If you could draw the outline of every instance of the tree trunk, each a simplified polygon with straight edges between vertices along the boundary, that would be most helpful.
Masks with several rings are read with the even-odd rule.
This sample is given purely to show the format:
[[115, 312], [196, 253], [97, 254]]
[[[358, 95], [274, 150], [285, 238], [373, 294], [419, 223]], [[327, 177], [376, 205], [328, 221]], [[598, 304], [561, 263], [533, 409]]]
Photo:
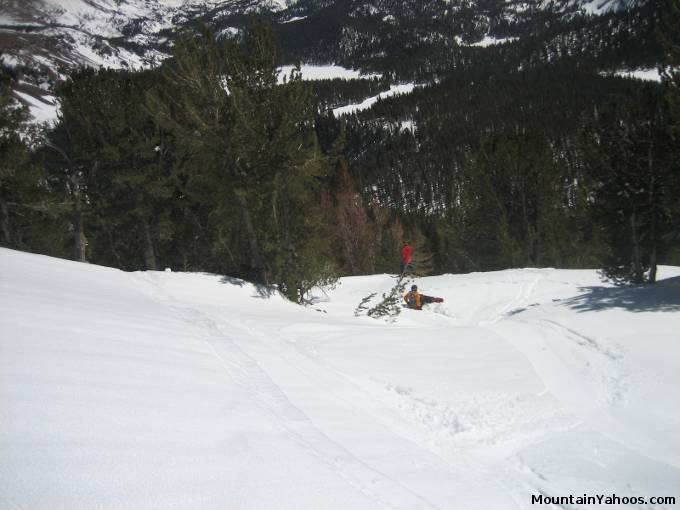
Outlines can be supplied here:
[[77, 188], [74, 197], [74, 206], [72, 214], [72, 222], [74, 230], [74, 260], [81, 262], [87, 262], [86, 255], [87, 240], [84, 231], [84, 225], [82, 207], [80, 197], [80, 193]]
[[6, 202], [0, 199], [0, 230], [2, 234], [1, 244], [5, 246], [10, 246], [12, 241], [10, 229], [9, 224], [9, 214]]
[[657, 250], [656, 243], [654, 243], [651, 250], [650, 255], [650, 262], [649, 283], [656, 284], [657, 268]]
[[656, 283], [657, 265], [657, 245], [658, 241], [657, 228], [657, 205], [655, 199], [655, 186], [656, 184], [655, 179], [653, 153], [653, 140], [650, 122], [648, 137], [649, 137], [648, 156], [649, 190], [648, 188], [650, 223], [650, 253], [649, 264], [650, 268], [649, 279], [649, 283]]
[[144, 261], [146, 270], [157, 270], [157, 266], [155, 252], [150, 228], [147, 222], [143, 220], [144, 240]]
[[74, 228], [74, 260], [81, 262], [87, 262], [86, 253], [87, 239], [85, 237], [81, 211], [74, 211], [72, 221]]
[[244, 197], [237, 196], [238, 203], [241, 211], [250, 250], [250, 266], [261, 283], [267, 283], [266, 281], [263, 261], [256, 234], [252, 221], [248, 205]]
[[116, 248], [114, 240], [113, 235], [107, 224], [104, 228], [106, 233], [109, 244], [109, 249], [116, 261], [117, 265], [116, 267], [121, 268], [125, 266], [119, 252]]
[[633, 282], [639, 284], [644, 282], [644, 274], [642, 266], [642, 261], [641, 248], [638, 234], [637, 219], [637, 211], [634, 209], [631, 216], [631, 230], [633, 245], [632, 261], [633, 263]]

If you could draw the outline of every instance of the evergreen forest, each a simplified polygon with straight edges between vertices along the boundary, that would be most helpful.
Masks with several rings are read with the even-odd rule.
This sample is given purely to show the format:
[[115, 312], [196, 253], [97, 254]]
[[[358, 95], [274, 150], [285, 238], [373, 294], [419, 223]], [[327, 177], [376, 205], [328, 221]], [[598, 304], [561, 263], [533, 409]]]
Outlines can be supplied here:
[[[413, 24], [387, 24], [369, 14], [342, 19], [351, 9], [332, 1], [306, 21], [314, 30], [294, 30], [293, 24], [273, 24], [267, 19], [243, 18], [243, 37], [228, 39], [215, 36], [220, 26], [197, 25], [176, 36], [171, 57], [156, 68], [141, 71], [80, 69], [56, 87], [61, 111], [56, 124], [40, 128], [28, 124], [28, 112], [11, 95], [16, 71], [2, 66], [0, 80], [0, 246], [132, 270], [209, 271], [276, 287], [290, 299], [303, 302], [312, 286], [332, 284], [338, 276], [398, 271], [401, 243], [411, 241], [420, 274], [495, 270], [516, 267], [600, 268], [604, 277], [620, 283], [655, 283], [658, 264], [680, 264], [680, 6], [673, 0], [659, 0], [596, 17], [565, 13], [509, 23], [493, 15], [496, 2], [490, 2], [484, 16], [431, 17], [409, 2], [398, 3]], [[283, 63], [337, 61], [381, 76], [357, 80], [303, 81], [298, 67], [280, 84], [277, 70]], [[405, 81], [417, 84], [412, 93], [380, 100], [370, 109], [336, 118], [331, 109], [377, 94]], [[661, 81], [645, 81], [617, 75], [610, 71], [645, 67], [659, 69]], [[377, 35], [373, 43], [345, 45], [349, 28], [357, 24]], [[490, 31], [498, 37], [530, 36], [488, 47], [458, 44], [454, 41], [475, 41]]]

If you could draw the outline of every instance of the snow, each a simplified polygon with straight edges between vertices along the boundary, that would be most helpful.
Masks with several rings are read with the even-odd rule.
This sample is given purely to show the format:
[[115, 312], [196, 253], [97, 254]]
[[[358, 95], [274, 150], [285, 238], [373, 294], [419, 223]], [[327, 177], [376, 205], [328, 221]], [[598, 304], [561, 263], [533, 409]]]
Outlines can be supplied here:
[[287, 1], [285, 0], [270, 0], [270, 4], [272, 9], [275, 10], [283, 10], [287, 8]]
[[658, 69], [637, 69], [639, 70], [622, 71], [618, 71], [614, 73], [615, 75], [649, 81], [661, 82], [661, 76]]
[[4, 55], [0, 55], [0, 62], [4, 65], [9, 67], [12, 68], [16, 67], [20, 62], [19, 61], [15, 56], [2, 54]]
[[497, 38], [486, 35], [481, 41], [474, 43], [467, 43], [459, 36], [454, 36], [454, 40], [459, 46], [482, 47], [486, 47], [503, 44], [510, 43], [518, 40], [518, 37]]
[[235, 27], [226, 27], [226, 28], [218, 32], [218, 38], [226, 37], [231, 38], [238, 36], [241, 34], [241, 30]]
[[306, 16], [295, 16], [287, 20], [280, 22], [283, 24], [290, 23], [306, 19], [308, 17]]
[[391, 85], [389, 90], [368, 98], [357, 104], [352, 104], [337, 108], [333, 110], [335, 117], [339, 117], [343, 115], [354, 113], [371, 108], [379, 99], [382, 99], [396, 95], [411, 93], [417, 85], [410, 83], [407, 84], [403, 84]]
[[417, 130], [415, 121], [411, 119], [409, 120], [404, 120], [400, 122], [400, 130], [403, 131], [409, 131], [414, 134], [415, 134]]
[[626, 2], [621, 2], [618, 0], [582, 0], [579, 6], [585, 13], [592, 15], [600, 15], [611, 11], [615, 11], [621, 8], [621, 4]]
[[106, 37], [118, 37], [122, 35], [113, 22], [111, 24], [111, 18], [116, 9], [116, 5], [109, 1], [105, 0], [95, 0], [91, 2], [84, 0], [42, 0], [41, 3], [45, 4], [44, 10], [51, 15], [57, 24], [62, 25], [81, 28], [91, 34], [96, 34]]
[[[27, 5], [17, 2], [7, 7], [8, 25], [30, 25], [40, 29], [41, 36], [52, 38], [59, 43], [54, 46], [59, 49], [47, 58], [39, 60], [37, 55], [19, 52], [14, 55], [16, 63], [32, 66], [37, 62], [42, 63], [57, 73], [64, 64], [72, 67], [83, 65], [141, 69], [167, 58], [167, 54], [153, 48], [153, 43], [164, 39], [159, 33], [164, 29], [172, 29], [180, 18], [197, 9], [216, 7], [223, 0], [35, 0]], [[128, 42], [136, 42], [147, 48], [142, 57], [127, 49], [122, 39]], [[133, 22], [142, 31], [131, 36], [125, 36]]]
[[59, 109], [56, 98], [53, 96], [43, 96], [41, 100], [28, 94], [15, 90], [14, 93], [24, 103], [29, 106], [29, 111], [33, 119], [37, 123], [56, 123]]
[[487, 35], [482, 39], [484, 40], [472, 44], [469, 46], [487, 47], [500, 44], [504, 44], [518, 40], [518, 37], [498, 38], [491, 37]]
[[[82, 28], [88, 33], [106, 37], [116, 37], [121, 35], [119, 28], [132, 19], [148, 19], [155, 31], [172, 27], [172, 17], [179, 13], [181, 9], [196, 3], [185, 0], [135, 0], [123, 2], [115, 0], [39, 0], [45, 6], [42, 10], [48, 13], [54, 22], [63, 25]], [[202, 2], [208, 5], [215, 2]]]
[[[303, 80], [313, 81], [318, 80], [347, 79], [345, 80], [356, 79], [367, 79], [380, 78], [381, 74], [362, 74], [361, 71], [349, 69], [336, 65], [311, 65], [305, 64], [301, 66], [301, 72]], [[279, 73], [278, 82], [283, 83], [285, 79], [289, 77], [291, 72], [296, 66], [291, 65], [286, 65], [279, 68]]]
[[243, 281], [217, 275], [165, 271], [125, 273], [118, 270], [0, 249], [0, 506], [6, 508], [88, 509], [92, 508], [367, 509], [531, 509], [531, 495], [680, 496], [680, 414], [676, 395], [680, 379], [680, 268], [662, 266], [656, 287], [616, 288], [603, 284], [592, 270], [523, 269], [419, 278], [421, 292], [444, 297], [445, 302], [420, 311], [405, 310], [392, 322], [353, 315], [363, 296], [388, 291], [397, 280], [387, 274], [345, 278], [335, 290], [319, 294], [314, 305], [302, 308]]

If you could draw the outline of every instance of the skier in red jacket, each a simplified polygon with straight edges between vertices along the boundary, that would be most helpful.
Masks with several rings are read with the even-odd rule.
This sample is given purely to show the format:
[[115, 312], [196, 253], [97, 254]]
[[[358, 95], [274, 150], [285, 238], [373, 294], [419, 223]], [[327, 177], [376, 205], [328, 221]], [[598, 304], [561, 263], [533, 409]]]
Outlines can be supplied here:
[[405, 241], [402, 250], [401, 266], [400, 264], [401, 274], [404, 274], [407, 269], [411, 269], [410, 265], [411, 263], [411, 253], [412, 249], [408, 241]]

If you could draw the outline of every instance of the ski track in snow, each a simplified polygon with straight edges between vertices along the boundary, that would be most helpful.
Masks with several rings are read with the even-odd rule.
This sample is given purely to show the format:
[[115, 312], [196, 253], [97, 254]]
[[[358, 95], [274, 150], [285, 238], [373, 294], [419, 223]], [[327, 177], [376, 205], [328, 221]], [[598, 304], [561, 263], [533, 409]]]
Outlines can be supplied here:
[[617, 343], [610, 341], [607, 346], [602, 340], [579, 331], [556, 320], [540, 316], [528, 320], [516, 317], [514, 312], [526, 310], [540, 277], [529, 285], [523, 284], [514, 300], [493, 320], [480, 322], [481, 326], [487, 327], [503, 336], [509, 325], [523, 327], [526, 331], [524, 339], [532, 337], [539, 339], [539, 344], [528, 350], [518, 342], [519, 335], [505, 335], [526, 357], [549, 389], [573, 410], [578, 413], [590, 417], [591, 423], [596, 423], [599, 431], [613, 440], [637, 450], [640, 454], [665, 461], [678, 466], [679, 454], [660, 450], [653, 440], [643, 431], [633, 429], [620, 419], [616, 412], [617, 408], [629, 403], [627, 393], [634, 384], [632, 375], [626, 367], [626, 353]]

